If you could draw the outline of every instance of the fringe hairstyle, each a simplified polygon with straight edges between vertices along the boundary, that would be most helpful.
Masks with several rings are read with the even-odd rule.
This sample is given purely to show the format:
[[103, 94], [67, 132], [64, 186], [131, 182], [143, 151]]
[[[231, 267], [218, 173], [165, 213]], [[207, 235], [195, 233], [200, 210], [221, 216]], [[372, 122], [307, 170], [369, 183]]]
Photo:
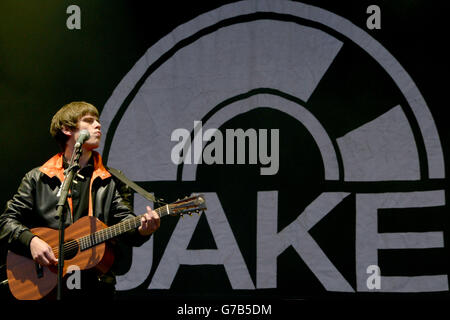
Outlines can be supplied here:
[[64, 150], [69, 137], [62, 132], [63, 126], [69, 129], [76, 129], [79, 119], [88, 114], [94, 116], [99, 117], [99, 113], [96, 107], [89, 103], [81, 101], [77, 102], [72, 102], [63, 106], [61, 109], [56, 112], [52, 119], [50, 127], [50, 133], [56, 140], [61, 149]]

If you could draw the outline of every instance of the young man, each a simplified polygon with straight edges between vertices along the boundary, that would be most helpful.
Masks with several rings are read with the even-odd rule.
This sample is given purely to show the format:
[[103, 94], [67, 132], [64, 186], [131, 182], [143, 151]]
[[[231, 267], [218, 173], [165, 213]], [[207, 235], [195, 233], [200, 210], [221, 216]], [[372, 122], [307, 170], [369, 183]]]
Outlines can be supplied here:
[[[102, 134], [98, 111], [93, 105], [85, 102], [72, 102], [62, 107], [54, 116], [51, 122], [50, 133], [56, 139], [63, 151], [54, 156], [43, 165], [28, 172], [22, 180], [17, 192], [11, 200], [7, 202], [6, 209], [0, 217], [0, 242], [6, 241], [10, 249], [19, 253], [31, 256], [33, 260], [43, 266], [57, 266], [57, 260], [50, 246], [43, 240], [32, 233], [30, 229], [36, 227], [45, 227], [58, 229], [59, 222], [56, 216], [56, 209], [61, 185], [64, 178], [64, 171], [71, 159], [74, 147], [77, 141], [81, 130], [87, 130], [91, 136], [84, 142], [79, 162], [80, 168], [70, 191], [70, 196], [67, 202], [66, 227], [81, 218], [88, 215], [96, 217], [107, 225], [113, 225], [123, 220], [134, 216], [130, 202], [132, 194], [126, 186], [110, 174], [103, 165], [101, 157], [94, 149], [99, 147]], [[81, 273], [81, 290], [72, 290], [67, 294], [78, 296], [92, 295], [97, 297], [101, 294], [111, 298], [114, 293], [115, 278], [112, 270], [102, 276], [95, 270], [86, 270]], [[149, 239], [150, 235], [159, 228], [160, 222], [158, 214], [147, 206], [147, 210], [141, 221], [141, 226], [119, 237], [117, 241], [129, 246], [139, 246]]]

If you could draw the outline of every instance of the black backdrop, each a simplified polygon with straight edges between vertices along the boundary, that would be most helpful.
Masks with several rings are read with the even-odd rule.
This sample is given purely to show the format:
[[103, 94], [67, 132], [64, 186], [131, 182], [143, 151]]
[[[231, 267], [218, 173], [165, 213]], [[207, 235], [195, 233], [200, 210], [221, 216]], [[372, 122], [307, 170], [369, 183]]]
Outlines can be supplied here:
[[[66, 26], [66, 9], [73, 1], [13, 1], [5, 0], [0, 3], [0, 97], [1, 123], [0, 127], [1, 173], [2, 180], [0, 196], [3, 206], [14, 193], [22, 176], [30, 169], [41, 164], [58, 150], [48, 131], [50, 120], [55, 111], [69, 101], [80, 100], [89, 101], [98, 107], [100, 111], [121, 79], [150, 46], [181, 24], [189, 21], [199, 15], [231, 1], [166, 1], [158, 4], [148, 1], [75, 1], [81, 9], [82, 30], [68, 30]], [[447, 111], [447, 78], [449, 73], [448, 52], [448, 35], [447, 8], [440, 2], [418, 1], [301, 1], [323, 8], [347, 19], [364, 30], [383, 45], [400, 63], [413, 79], [426, 101], [435, 121], [442, 144], [447, 174], [450, 147]], [[381, 9], [381, 30], [368, 30], [366, 26], [367, 6], [377, 4]], [[448, 232], [449, 218], [445, 218], [444, 246], [449, 247]], [[1, 264], [4, 263], [5, 248], [2, 248]], [[7, 289], [2, 288], [2, 295], [9, 296]], [[450, 272], [447, 258], [445, 264]]]

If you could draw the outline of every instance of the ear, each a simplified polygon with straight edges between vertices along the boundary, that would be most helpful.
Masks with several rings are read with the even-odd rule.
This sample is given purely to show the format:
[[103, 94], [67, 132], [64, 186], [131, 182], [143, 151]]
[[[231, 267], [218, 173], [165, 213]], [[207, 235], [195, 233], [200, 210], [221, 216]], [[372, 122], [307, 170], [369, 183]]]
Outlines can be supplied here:
[[73, 130], [68, 127], [64, 125], [63, 125], [61, 129], [61, 132], [70, 137], [71, 136], [73, 135]]

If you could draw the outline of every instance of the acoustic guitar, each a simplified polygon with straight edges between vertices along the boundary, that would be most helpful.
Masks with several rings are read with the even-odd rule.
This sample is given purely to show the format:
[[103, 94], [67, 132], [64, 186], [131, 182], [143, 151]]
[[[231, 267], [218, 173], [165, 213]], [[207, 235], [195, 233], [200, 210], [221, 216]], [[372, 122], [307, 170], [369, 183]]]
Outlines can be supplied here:
[[[142, 215], [131, 218], [126, 219], [115, 225], [108, 227], [95, 217], [87, 216], [81, 218], [65, 229], [64, 251], [64, 261], [63, 276], [67, 275], [69, 266], [76, 266], [81, 270], [95, 268], [102, 273], [107, 272], [112, 265], [114, 257], [110, 247], [105, 242], [140, 226]], [[38, 300], [49, 294], [57, 285], [57, 267], [43, 267], [30, 258], [8, 250], [6, 267], [9, 287], [14, 297], [20, 300]], [[205, 201], [203, 195], [194, 195], [164, 206], [154, 209], [160, 217], [168, 215], [177, 215], [181, 216], [206, 210]], [[31, 229], [32, 232], [50, 245], [57, 259], [58, 258], [59, 242], [59, 231], [54, 229], [41, 227]]]

